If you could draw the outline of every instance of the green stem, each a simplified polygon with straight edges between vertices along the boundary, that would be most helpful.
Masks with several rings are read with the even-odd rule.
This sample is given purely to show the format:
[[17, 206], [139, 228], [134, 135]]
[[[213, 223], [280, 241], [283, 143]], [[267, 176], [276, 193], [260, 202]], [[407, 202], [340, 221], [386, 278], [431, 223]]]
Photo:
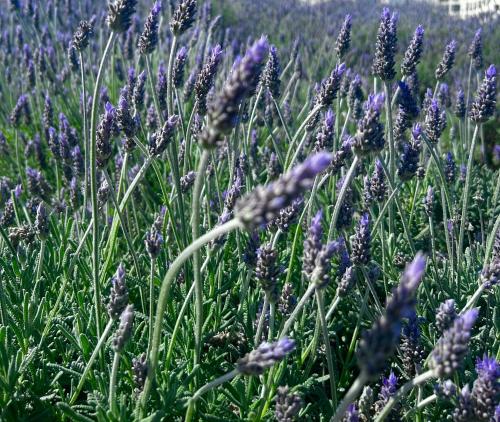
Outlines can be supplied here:
[[151, 348], [153, 332], [153, 324], [154, 302], [154, 285], [155, 263], [155, 259], [151, 257], [151, 265], [149, 283], [149, 316], [148, 339], [148, 354]]
[[331, 392], [332, 402], [332, 408], [335, 409], [337, 404], [336, 385], [335, 376], [335, 372], [333, 364], [332, 353], [329, 336], [328, 329], [327, 321], [325, 315], [324, 296], [324, 292], [320, 289], [316, 289], [316, 296], [319, 316], [320, 318], [323, 339], [325, 346], [326, 356], [329, 375]]
[[42, 239], [40, 246], [39, 256], [37, 268], [36, 277], [36, 281], [39, 282], [42, 274], [43, 268], [44, 255], [45, 251], [46, 241]]
[[[395, 160], [396, 160], [395, 153], [396, 155], [393, 134], [392, 110], [391, 99], [391, 87], [389, 82], [385, 81], [384, 82], [385, 97], [386, 115], [386, 122], [388, 129], [389, 158], [389, 171], [391, 178], [391, 180], [395, 180], [396, 168]], [[395, 229], [394, 214], [394, 207], [392, 204], [389, 208], [389, 233], [396, 235]]]
[[194, 293], [195, 287], [194, 282], [190, 289], [185, 298], [184, 302], [178, 315], [176, 321], [169, 344], [165, 361], [165, 370], [168, 371], [170, 364], [174, 346], [181, 323], [191, 298]]
[[86, 366], [74, 392], [69, 402], [70, 405], [74, 404], [84, 384], [92, 366], [98, 354], [105, 342], [107, 338], [112, 327], [114, 321], [110, 318], [103, 331], [95, 348]]
[[270, 301], [270, 306], [269, 304], [270, 310], [269, 324], [268, 337], [268, 341], [270, 342], [273, 340], [274, 336], [275, 315], [276, 307], [276, 303]]
[[96, 327], [97, 335], [99, 338], [101, 331], [101, 302], [99, 272], [99, 230], [98, 217], [97, 180], [96, 147], [96, 137], [97, 117], [99, 102], [99, 94], [104, 74], [104, 70], [109, 54], [111, 53], [115, 38], [115, 33], [111, 32], [102, 57], [94, 88], [92, 101], [91, 122], [90, 131], [91, 135], [90, 148], [90, 185], [92, 208], [93, 229], [92, 244], [92, 268], [94, 295], [94, 304], [96, 316]]
[[337, 307], [340, 302], [341, 298], [340, 296], [336, 295], [327, 313], [326, 314], [326, 321], [329, 321], [331, 318]]
[[172, 92], [173, 82], [172, 78], [174, 58], [177, 42], [177, 38], [174, 34], [172, 41], [169, 58], [168, 65], [167, 82], [168, 80], [167, 87], [167, 107], [168, 115], [170, 116], [174, 113], [173, 106], [173, 97]]
[[344, 179], [343, 184], [340, 191], [337, 199], [335, 205], [332, 217], [330, 223], [328, 234], [328, 242], [330, 242], [333, 237], [334, 230], [340, 211], [341, 206], [350, 184], [355, 175], [355, 170], [360, 160], [359, 156], [356, 155]]
[[[295, 144], [297, 141], [298, 137], [312, 118], [314, 118], [319, 111], [320, 111], [320, 107], [316, 106], [311, 111], [304, 120], [300, 126], [297, 130], [289, 146], [288, 152], [285, 160], [286, 166], [285, 164], [285, 169], [287, 170], [292, 167], [297, 158], [304, 143], [304, 139], [297, 148]], [[290, 160], [290, 155], [295, 149], [295, 152], [292, 158]]]
[[243, 227], [241, 222], [237, 219], [234, 219], [216, 228], [197, 239], [189, 246], [181, 252], [171, 265], [163, 279], [159, 296], [158, 301], [155, 320], [152, 345], [149, 357], [149, 369], [141, 399], [138, 404], [140, 414], [145, 407], [152, 387], [159, 359], [159, 350], [160, 346], [163, 317], [169, 297], [170, 289], [173, 282], [178, 272], [184, 264], [191, 256], [194, 252], [216, 238], [232, 231]]
[[269, 305], [269, 299], [267, 295], [267, 293], [264, 298], [264, 302], [263, 303], [259, 320], [254, 340], [254, 344], [256, 348], [259, 345], [261, 341], [261, 337], [265, 320], [267, 312]]
[[[195, 304], [196, 310], [195, 333], [195, 339], [194, 362], [195, 366], [200, 362], [201, 342], [203, 323], [203, 287], [201, 279], [200, 267], [201, 255], [198, 248], [193, 255], [193, 266], [195, 290]], [[204, 183], [206, 170], [210, 156], [209, 150], [204, 149], [200, 160], [193, 190], [192, 207], [192, 241], [195, 241], [200, 236], [200, 214], [201, 206], [200, 206], [202, 190]]]
[[[89, 145], [87, 125], [87, 112], [86, 95], [85, 76], [83, 54], [80, 50], [79, 57], [80, 55], [80, 67], [82, 90], [82, 98], [83, 120], [83, 128], [84, 150], [84, 209], [87, 209], [88, 197], [88, 185], [89, 154]], [[85, 220], [85, 212], [83, 217]]]
[[463, 254], [463, 245], [465, 229], [465, 226], [467, 218], [468, 207], [469, 201], [470, 187], [472, 176], [472, 170], [474, 158], [474, 152], [476, 144], [478, 132], [479, 132], [479, 124], [476, 124], [473, 135], [470, 147], [467, 166], [466, 173], [466, 179], [464, 188], [462, 209], [460, 229], [457, 256], [457, 271], [460, 273]]
[[283, 328], [280, 333], [278, 337], [281, 338], [287, 335], [288, 332], [291, 328], [297, 317], [309, 298], [314, 292], [316, 287], [312, 282], [302, 297], [285, 323]]
[[120, 352], [115, 352], [113, 361], [109, 387], [109, 408], [113, 414], [117, 415], [118, 412], [116, 400], [116, 388], [117, 376], [119, 367], [120, 359]]
[[[122, 213], [123, 213], [130, 198], [136, 187], [143, 177], [148, 169], [152, 162], [152, 157], [147, 157], [139, 171], [129, 186], [124, 195], [117, 209]], [[118, 226], [120, 221], [120, 217], [118, 213], [116, 213], [113, 218], [109, 236], [107, 241], [106, 252], [107, 250], [106, 256], [107, 255], [105, 263], [103, 269], [102, 273], [105, 274], [111, 263], [114, 248], [117, 237], [118, 231]]]
[[229, 372], [213, 381], [205, 385], [198, 390], [196, 392], [193, 396], [189, 401], [188, 408], [186, 413], [185, 422], [189, 422], [192, 420], [194, 413], [194, 407], [195, 403], [202, 395], [224, 383], [229, 381], [239, 375], [239, 371], [235, 369]]
[[140, 277], [140, 273], [138, 261], [132, 241], [126, 223], [125, 219], [118, 203], [117, 196], [110, 177], [107, 170], [103, 170], [104, 176], [108, 184], [110, 191], [110, 195], [120, 222], [125, 238], [133, 260], [136, 271], [137, 276]]

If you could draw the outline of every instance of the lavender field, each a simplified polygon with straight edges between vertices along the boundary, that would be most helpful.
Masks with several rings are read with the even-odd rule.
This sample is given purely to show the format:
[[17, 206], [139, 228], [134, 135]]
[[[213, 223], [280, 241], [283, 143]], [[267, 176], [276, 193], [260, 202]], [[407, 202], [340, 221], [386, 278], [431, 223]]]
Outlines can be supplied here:
[[312, 4], [298, 0], [9, 0], [0, 1], [0, 421], [320, 421], [349, 422], [413, 421], [500, 422], [500, 110], [497, 104], [497, 70], [500, 65], [500, 21], [492, 15], [459, 20], [422, 1], [393, 6], [369, 0], [332, 0]]

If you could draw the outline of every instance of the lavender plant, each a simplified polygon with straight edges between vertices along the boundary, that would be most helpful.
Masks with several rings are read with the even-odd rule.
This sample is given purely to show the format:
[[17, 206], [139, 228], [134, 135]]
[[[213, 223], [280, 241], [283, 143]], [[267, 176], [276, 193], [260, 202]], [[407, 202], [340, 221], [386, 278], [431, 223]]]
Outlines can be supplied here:
[[492, 14], [462, 19], [426, 2], [393, 3], [390, 10], [373, 1], [231, 0], [114, 0], [107, 2], [9, 1], [1, 11], [0, 56], [0, 231], [0, 420], [264, 420], [403, 421], [418, 420], [490, 421], [499, 419], [498, 290], [500, 275], [500, 193], [497, 88], [499, 26]]

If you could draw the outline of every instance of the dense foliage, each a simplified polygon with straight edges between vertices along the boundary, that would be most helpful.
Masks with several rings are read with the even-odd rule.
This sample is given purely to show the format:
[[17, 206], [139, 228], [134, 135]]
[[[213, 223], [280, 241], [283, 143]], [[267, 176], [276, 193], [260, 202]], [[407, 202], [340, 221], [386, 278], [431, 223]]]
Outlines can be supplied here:
[[114, 0], [107, 6], [91, 0], [9, 0], [0, 11], [0, 93], [0, 420], [250, 420], [313, 420], [356, 421], [409, 420], [500, 421], [500, 173], [500, 118], [496, 101], [500, 27], [493, 16], [459, 21], [428, 5], [413, 1], [396, 11], [371, 1], [328, 1], [311, 4], [296, 0], [176, 1]]

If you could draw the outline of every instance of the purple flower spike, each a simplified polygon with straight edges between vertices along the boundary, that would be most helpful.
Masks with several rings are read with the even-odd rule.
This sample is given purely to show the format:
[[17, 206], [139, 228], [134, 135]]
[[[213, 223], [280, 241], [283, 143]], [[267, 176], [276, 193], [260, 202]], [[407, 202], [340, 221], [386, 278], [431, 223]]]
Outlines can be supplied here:
[[395, 61], [395, 55], [397, 47], [397, 27], [398, 15], [395, 13], [391, 14], [388, 8], [384, 8], [381, 15], [380, 23], [377, 35], [375, 58], [372, 67], [373, 73], [378, 76], [384, 81], [389, 81], [394, 79], [396, 73], [394, 69]]
[[336, 41], [336, 53], [338, 58], [341, 59], [343, 58], [349, 49], [350, 45], [351, 37], [352, 16], [349, 14], [347, 14], [344, 19], [344, 21]]
[[248, 96], [254, 93], [260, 78], [264, 60], [269, 49], [269, 45], [266, 37], [263, 36], [249, 48], [243, 58], [235, 61], [233, 68], [221, 92], [211, 104], [208, 113], [208, 124], [205, 129], [200, 135], [200, 141], [205, 148], [214, 148], [223, 135], [231, 131], [237, 122], [241, 102]]
[[388, 300], [385, 313], [379, 320], [377, 320], [371, 329], [365, 332], [360, 342], [357, 354], [358, 360], [358, 365], [368, 378], [375, 379], [384, 370], [387, 361], [393, 354], [399, 341], [403, 318], [408, 318], [414, 315], [415, 301], [416, 291], [424, 274], [425, 264], [425, 257], [419, 252], [412, 263], [408, 265], [403, 274], [399, 286], [393, 290], [392, 296]]
[[295, 349], [295, 341], [285, 337], [273, 343], [264, 342], [259, 347], [237, 361], [237, 368], [240, 373], [246, 375], [261, 375], [266, 369], [271, 367], [276, 363], [282, 360], [291, 352]]
[[316, 176], [327, 168], [331, 162], [332, 158], [331, 154], [325, 152], [321, 152], [310, 157], [304, 162], [296, 167], [276, 181], [265, 187], [259, 186], [247, 195], [238, 201], [235, 208], [235, 217], [240, 219], [247, 229], [251, 230], [267, 224], [279, 215], [280, 210], [292, 204], [294, 200], [300, 196], [303, 192], [311, 187]]
[[435, 372], [436, 376], [441, 378], [451, 376], [455, 371], [461, 367], [463, 360], [468, 352], [472, 328], [478, 316], [478, 309], [473, 309], [468, 311], [454, 321], [453, 326], [446, 331], [438, 342], [431, 355], [431, 360], [429, 365]]
[[436, 79], [439, 81], [443, 80], [446, 75], [451, 69], [454, 66], [457, 45], [456, 41], [452, 40], [446, 47], [441, 61], [438, 65], [435, 72]]
[[371, 237], [369, 225], [370, 225], [370, 218], [368, 213], [364, 213], [361, 217], [354, 236], [352, 240], [352, 249], [351, 256], [352, 262], [356, 265], [365, 265], [369, 263], [371, 258], [371, 254], [370, 250], [371, 244]]
[[494, 115], [496, 108], [496, 68], [494, 65], [490, 65], [485, 73], [485, 77], [478, 90], [476, 97], [471, 106], [470, 116], [473, 121], [477, 123], [485, 122]]
[[472, 60], [475, 68], [478, 70], [483, 66], [482, 38], [482, 30], [480, 27], [476, 32], [469, 48], [468, 53]]
[[415, 31], [412, 39], [405, 53], [404, 59], [401, 66], [401, 71], [404, 76], [408, 76], [414, 73], [417, 66], [420, 60], [422, 52], [424, 32], [424, 29], [422, 25], [418, 25]]

